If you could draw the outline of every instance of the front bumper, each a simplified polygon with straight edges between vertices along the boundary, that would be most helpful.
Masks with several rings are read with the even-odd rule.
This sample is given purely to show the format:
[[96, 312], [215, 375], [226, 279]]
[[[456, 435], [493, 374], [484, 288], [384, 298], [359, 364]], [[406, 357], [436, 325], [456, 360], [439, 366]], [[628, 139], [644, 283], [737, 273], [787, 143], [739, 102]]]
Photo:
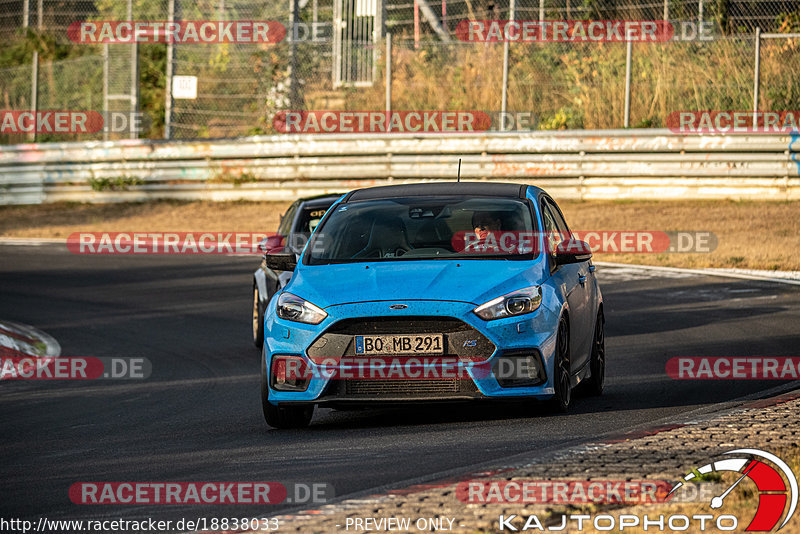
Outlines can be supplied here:
[[[544, 304], [531, 314], [492, 321], [484, 321], [471, 312], [476, 307], [472, 303], [432, 301], [379, 301], [332, 306], [326, 309], [328, 316], [320, 325], [308, 325], [278, 319], [274, 313], [268, 313], [265, 322], [265, 347], [266, 369], [270, 370], [273, 355], [299, 356], [314, 373], [305, 391], [278, 391], [269, 383], [269, 398], [272, 403], [357, 404], [379, 402], [388, 403], [426, 401], [491, 399], [550, 398], [553, 394], [553, 359], [558, 313]], [[340, 378], [325, 378], [324, 368], [315, 363], [327, 357], [353, 358], [353, 337], [358, 334], [443, 333], [445, 338], [444, 360], [448, 362], [458, 361], [451, 373], [442, 372], [448, 365], [440, 366], [424, 378], [386, 377], [367, 379], [358, 374], [350, 379], [343, 364]], [[537, 354], [543, 367], [541, 384], [510, 386], [494, 374], [501, 358], [526, 353]], [[403, 304], [408, 307], [401, 310], [389, 309], [390, 304]]]

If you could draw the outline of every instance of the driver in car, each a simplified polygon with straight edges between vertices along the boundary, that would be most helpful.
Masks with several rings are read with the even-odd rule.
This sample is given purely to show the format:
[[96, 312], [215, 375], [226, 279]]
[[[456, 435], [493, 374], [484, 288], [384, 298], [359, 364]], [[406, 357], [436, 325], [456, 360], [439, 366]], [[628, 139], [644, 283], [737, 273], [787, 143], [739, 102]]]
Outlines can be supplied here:
[[472, 252], [489, 252], [488, 248], [496, 248], [498, 235], [491, 235], [502, 230], [502, 220], [497, 214], [487, 211], [475, 211], [472, 216], [472, 224], [474, 239], [467, 238], [467, 250], [471, 249]]
[[477, 211], [473, 213], [472, 220], [472, 225], [475, 233], [481, 241], [485, 240], [488, 236], [490, 232], [496, 232], [501, 230], [502, 224], [501, 219], [491, 212], [481, 212]]

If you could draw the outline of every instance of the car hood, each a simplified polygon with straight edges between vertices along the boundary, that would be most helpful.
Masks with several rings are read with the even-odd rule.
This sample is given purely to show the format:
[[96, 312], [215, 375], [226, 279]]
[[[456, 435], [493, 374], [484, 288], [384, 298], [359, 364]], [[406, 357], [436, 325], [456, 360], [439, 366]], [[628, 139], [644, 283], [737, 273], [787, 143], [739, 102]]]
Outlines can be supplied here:
[[482, 260], [406, 260], [408, 261], [357, 263], [310, 266], [299, 266], [285, 289], [323, 308], [335, 305], [374, 301], [434, 300], [465, 302], [479, 305], [505, 293], [533, 285], [541, 284], [544, 277], [544, 261]]

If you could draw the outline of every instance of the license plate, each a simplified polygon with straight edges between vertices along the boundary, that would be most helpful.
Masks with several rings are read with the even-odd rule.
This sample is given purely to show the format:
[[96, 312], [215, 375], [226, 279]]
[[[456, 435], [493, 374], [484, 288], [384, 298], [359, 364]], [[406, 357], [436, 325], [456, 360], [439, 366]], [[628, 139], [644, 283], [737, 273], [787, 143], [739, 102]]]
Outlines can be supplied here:
[[355, 336], [355, 353], [367, 355], [372, 354], [440, 354], [444, 352], [443, 334], [425, 334], [423, 335], [373, 335]]

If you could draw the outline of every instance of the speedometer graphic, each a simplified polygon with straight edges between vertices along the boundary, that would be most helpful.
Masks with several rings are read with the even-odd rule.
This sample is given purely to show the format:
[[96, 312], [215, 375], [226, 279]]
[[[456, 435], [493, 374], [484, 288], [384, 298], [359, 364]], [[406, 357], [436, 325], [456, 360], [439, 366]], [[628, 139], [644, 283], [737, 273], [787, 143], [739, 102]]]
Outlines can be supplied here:
[[[739, 474], [735, 482], [720, 494], [712, 498], [709, 506], [713, 509], [723, 508], [726, 497], [746, 478], [754, 483], [758, 491], [758, 507], [755, 515], [746, 529], [748, 532], [770, 531], [774, 529], [782, 517], [785, 517], [778, 530], [786, 525], [796, 510], [798, 502], [798, 482], [788, 465], [775, 455], [756, 449], [738, 449], [724, 453], [728, 455], [736, 455], [740, 457], [722, 459], [702, 466], [684, 476], [682, 481], [677, 483], [670, 491], [670, 495], [688, 482], [702, 475], [714, 472], [733, 472]], [[784, 474], [789, 486], [787, 487], [780, 472]]]

